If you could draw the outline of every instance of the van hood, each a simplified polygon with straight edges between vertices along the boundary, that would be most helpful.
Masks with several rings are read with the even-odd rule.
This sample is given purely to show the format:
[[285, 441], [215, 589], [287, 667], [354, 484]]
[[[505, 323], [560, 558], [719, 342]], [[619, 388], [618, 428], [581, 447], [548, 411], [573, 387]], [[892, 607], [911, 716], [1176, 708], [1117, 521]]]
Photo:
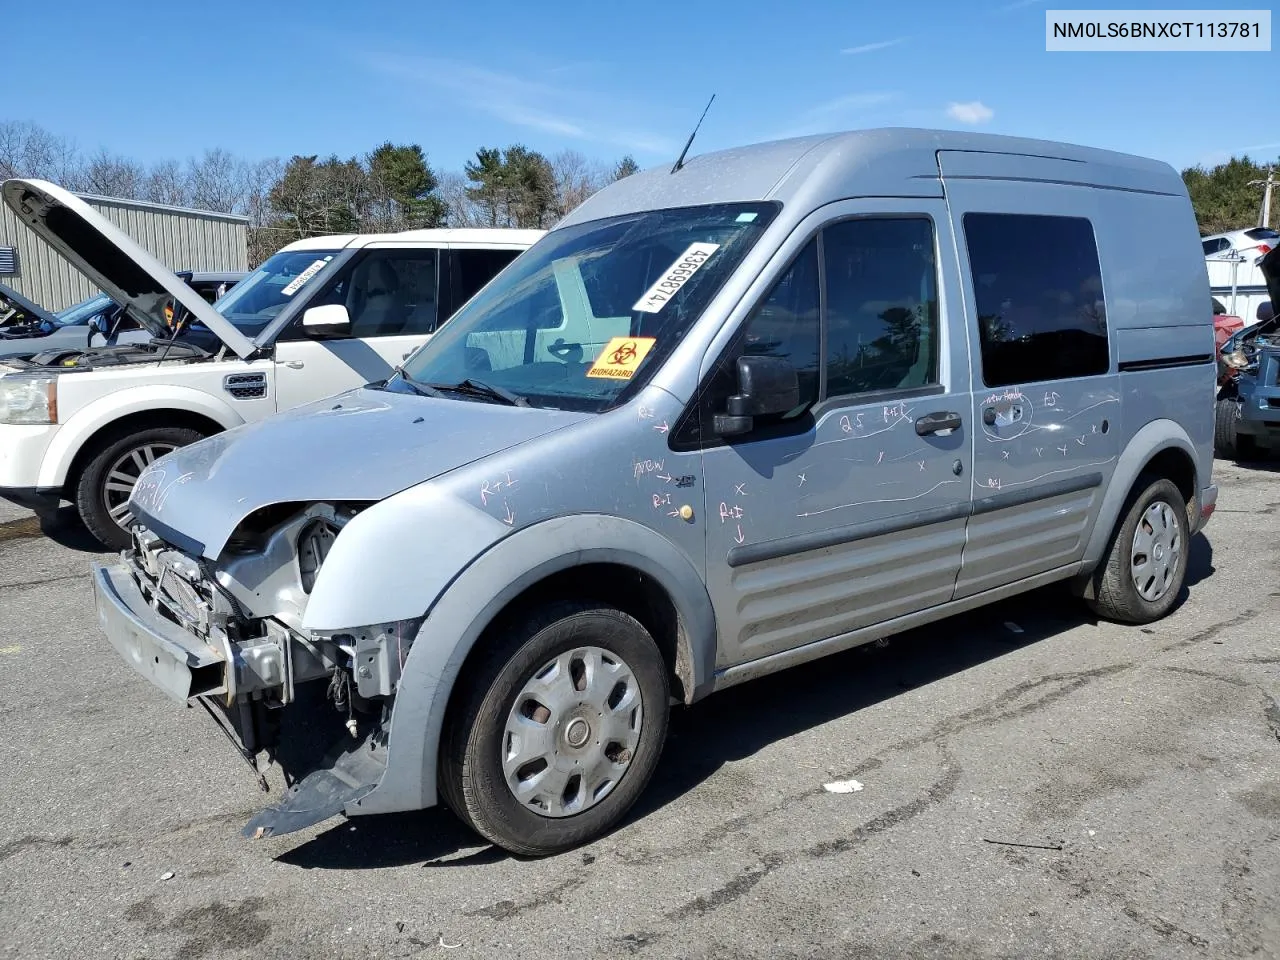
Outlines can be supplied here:
[[193, 321], [206, 327], [243, 360], [254, 354], [255, 345], [225, 318], [215, 311], [197, 292], [83, 200], [59, 186], [42, 180], [8, 179], [0, 188], [4, 201], [17, 218], [66, 258], [71, 264], [157, 337], [168, 335], [163, 309], [167, 300], [173, 298], [191, 313]]
[[240, 521], [258, 509], [275, 504], [379, 500], [484, 457], [585, 420], [590, 414], [532, 408], [519, 408], [469, 400], [428, 398], [365, 387], [215, 435], [162, 457], [140, 476], [130, 500], [131, 512], [149, 529], [188, 552], [216, 560]]

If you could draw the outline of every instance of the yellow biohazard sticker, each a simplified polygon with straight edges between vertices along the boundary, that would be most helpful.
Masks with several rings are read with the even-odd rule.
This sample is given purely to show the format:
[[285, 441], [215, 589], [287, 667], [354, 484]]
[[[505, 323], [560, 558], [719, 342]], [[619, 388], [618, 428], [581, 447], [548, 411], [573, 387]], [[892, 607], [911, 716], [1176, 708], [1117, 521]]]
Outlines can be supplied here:
[[630, 379], [642, 361], [657, 341], [654, 337], [614, 337], [605, 345], [592, 367], [587, 371], [586, 376], [599, 378]]

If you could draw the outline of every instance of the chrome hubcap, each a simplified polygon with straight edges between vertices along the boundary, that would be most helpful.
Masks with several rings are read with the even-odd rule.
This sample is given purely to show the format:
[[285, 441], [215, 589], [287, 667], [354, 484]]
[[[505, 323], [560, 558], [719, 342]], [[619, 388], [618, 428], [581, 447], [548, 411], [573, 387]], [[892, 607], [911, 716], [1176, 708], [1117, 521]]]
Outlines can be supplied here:
[[502, 759], [504, 778], [513, 796], [526, 808], [546, 817], [559, 818], [576, 815], [596, 805], [613, 791], [630, 765], [640, 738], [643, 718], [641, 694], [634, 673], [618, 655], [590, 645], [565, 652], [542, 666], [527, 682], [516, 697], [504, 727]]
[[133, 518], [128, 506], [128, 500], [140, 476], [156, 459], [177, 449], [176, 445], [168, 443], [147, 443], [126, 451], [115, 461], [107, 472], [102, 491], [103, 502], [112, 520], [123, 529], [128, 530]]
[[1131, 575], [1139, 595], [1149, 602], [1158, 601], [1173, 585], [1179, 566], [1183, 545], [1181, 533], [1173, 506], [1163, 501], [1155, 501], [1143, 512], [1134, 534], [1131, 555]]

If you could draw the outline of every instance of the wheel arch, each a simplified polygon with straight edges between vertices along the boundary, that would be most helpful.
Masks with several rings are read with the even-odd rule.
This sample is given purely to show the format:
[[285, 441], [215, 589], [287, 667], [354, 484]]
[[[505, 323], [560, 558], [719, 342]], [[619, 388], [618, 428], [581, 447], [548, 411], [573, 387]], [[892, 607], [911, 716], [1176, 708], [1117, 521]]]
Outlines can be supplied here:
[[117, 435], [128, 428], [141, 429], [156, 426], [176, 426], [197, 429], [209, 435], [242, 424], [245, 420], [226, 405], [200, 391], [189, 389], [136, 388], [119, 391], [83, 408], [63, 423], [41, 462], [38, 485], [43, 488], [67, 490], [75, 484], [78, 472], [106, 437]]
[[1201, 486], [1195, 446], [1183, 428], [1174, 421], [1161, 419], [1148, 423], [1130, 440], [1118, 459], [1082, 559], [1082, 572], [1076, 581], [1077, 588], [1086, 598], [1092, 588], [1092, 574], [1104, 558], [1114, 532], [1139, 483], [1145, 476], [1156, 475], [1170, 479], [1186, 500], [1190, 528], [1194, 531]]
[[[639, 620], [655, 637], [682, 701], [691, 703], [710, 692], [714, 680], [716, 644], [714, 613], [700, 573], [677, 546], [647, 527], [621, 518], [595, 515], [545, 520], [498, 542], [462, 571], [432, 605], [408, 656], [393, 712], [386, 770], [374, 792], [347, 807], [349, 814], [402, 811], [433, 805], [437, 800], [437, 767], [441, 735], [447, 710], [454, 701], [455, 685], [483, 646], [485, 634], [510, 614], [545, 601], [570, 597], [613, 603]], [[600, 577], [590, 589], [579, 586], [585, 573]]]

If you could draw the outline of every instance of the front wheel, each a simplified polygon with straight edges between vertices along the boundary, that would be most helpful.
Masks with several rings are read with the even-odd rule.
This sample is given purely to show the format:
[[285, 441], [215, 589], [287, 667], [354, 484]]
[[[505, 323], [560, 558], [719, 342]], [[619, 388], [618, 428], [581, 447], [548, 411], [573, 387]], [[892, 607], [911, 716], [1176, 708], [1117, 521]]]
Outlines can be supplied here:
[[563, 851], [598, 838], [622, 818], [646, 786], [658, 762], [667, 731], [669, 688], [665, 663], [653, 639], [638, 621], [615, 608], [587, 603], [560, 603], [506, 626], [479, 665], [459, 679], [464, 686], [448, 717], [441, 761], [441, 789], [448, 805], [486, 839], [518, 855], [543, 856]]
[[1107, 557], [1094, 575], [1094, 597], [1088, 602], [1096, 614], [1107, 619], [1124, 623], [1144, 624], [1163, 618], [1172, 608], [1184, 582], [1188, 561], [1190, 533], [1186, 504], [1177, 487], [1168, 478], [1150, 481], [1132, 501], [1113, 537]]
[[107, 548], [115, 550], [126, 549], [131, 543], [130, 526], [133, 520], [128, 501], [140, 474], [158, 458], [175, 450], [203, 438], [203, 434], [191, 428], [160, 427], [144, 429], [122, 436], [103, 445], [90, 459], [81, 473], [75, 489], [75, 502], [81, 518], [92, 535]]

